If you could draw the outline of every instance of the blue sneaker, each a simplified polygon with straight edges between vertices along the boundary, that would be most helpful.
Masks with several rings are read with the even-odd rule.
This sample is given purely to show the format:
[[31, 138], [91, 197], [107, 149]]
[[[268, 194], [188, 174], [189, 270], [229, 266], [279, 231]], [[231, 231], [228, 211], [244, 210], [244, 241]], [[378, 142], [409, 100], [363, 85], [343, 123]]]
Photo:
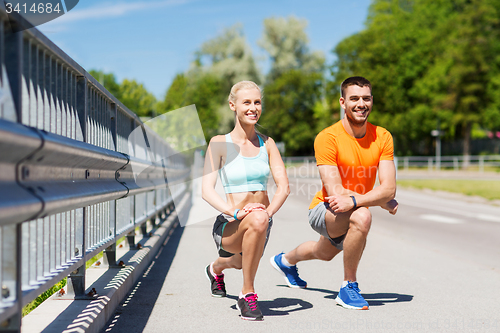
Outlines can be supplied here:
[[369, 306], [366, 300], [361, 296], [359, 287], [357, 282], [352, 282], [348, 281], [348, 284], [344, 287], [341, 288], [335, 300], [337, 303], [345, 308], [349, 309], [368, 310]]
[[288, 286], [292, 288], [307, 288], [307, 283], [299, 277], [296, 265], [289, 267], [282, 264], [282, 257], [284, 254], [283, 252], [279, 254], [270, 258], [270, 263], [279, 273], [283, 275]]

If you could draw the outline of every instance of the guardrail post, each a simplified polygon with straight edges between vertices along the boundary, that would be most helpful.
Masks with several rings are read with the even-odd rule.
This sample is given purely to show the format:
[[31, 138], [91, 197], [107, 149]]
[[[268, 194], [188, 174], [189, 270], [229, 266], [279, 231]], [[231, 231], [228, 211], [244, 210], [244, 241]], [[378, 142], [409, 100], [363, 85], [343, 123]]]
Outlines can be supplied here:
[[454, 170], [457, 171], [458, 171], [459, 167], [458, 157], [453, 157], [453, 162]]
[[409, 167], [409, 159], [408, 157], [404, 157], [404, 167], [405, 171], [408, 171]]
[[115, 151], [118, 151], [117, 132], [117, 112], [118, 112], [116, 103], [111, 103], [110, 106], [111, 110], [110, 111], [110, 127], [112, 138], [114, 145]]
[[106, 248], [103, 252], [103, 265], [105, 266], [112, 267], [116, 266], [116, 243], [113, 243], [113, 244]]
[[140, 228], [141, 228], [141, 232], [143, 237], [148, 237], [147, 226], [147, 221], [143, 223]]
[[135, 239], [135, 230], [132, 230], [132, 231], [128, 233], [126, 237], [128, 245], [130, 250], [134, 250], [136, 248]]
[[483, 173], [484, 171], [484, 161], [485, 157], [484, 156], [480, 156], [479, 159], [479, 172]]
[[[87, 125], [88, 104], [87, 97], [87, 78], [83, 76], [79, 76], [77, 79], [77, 83], [76, 106], [83, 137], [83, 142], [88, 142]], [[80, 299], [85, 297], [85, 274], [86, 268], [84, 264], [71, 273], [68, 277], [67, 282], [67, 293], [69, 298]], [[80, 255], [85, 258], [85, 248], [86, 241], [85, 232], [88, 221], [88, 209], [87, 207], [83, 209], [83, 221], [82, 225], [76, 227], [76, 232], [80, 236], [76, 238], [81, 240], [82, 244], [76, 244], [75, 251], [75, 257]]]
[[430, 156], [428, 159], [428, 170], [429, 172], [432, 171], [433, 161], [432, 163], [432, 159]]
[[[23, 50], [23, 32], [12, 32], [14, 25], [11, 29], [7, 29], [5, 36], [5, 62], [8, 80], [9, 82], [18, 122], [22, 123], [22, 88]], [[10, 24], [15, 25], [16, 23], [11, 20]]]
[[159, 218], [160, 216], [160, 223], [162, 223], [166, 220], [168, 216], [167, 211], [167, 207], [165, 207], [160, 213]]
[[[110, 208], [112, 215], [112, 219], [111, 223], [113, 230], [114, 243], [106, 248], [103, 252], [103, 265], [109, 267], [117, 267], [116, 256], [116, 246], [117, 236], [116, 238], [117, 230], [117, 206], [116, 199], [110, 202], [111, 207]], [[116, 138], [116, 127], [113, 135], [114, 141]], [[116, 112], [116, 104], [114, 104], [115, 110]], [[116, 147], [116, 140], [115, 142], [115, 149]], [[113, 125], [110, 126], [113, 128]]]
[[84, 298], [85, 294], [85, 274], [86, 268], [84, 264], [71, 273], [68, 278], [67, 283], [67, 293], [70, 298], [79, 299]]
[[3, 301], [15, 303], [16, 313], [3, 322], [0, 322], [0, 332], [20, 332], [22, 313], [22, 280], [21, 275], [22, 271], [21, 260], [22, 251], [21, 236], [22, 235], [21, 224], [13, 225], [3, 225], [0, 235], [0, 256], [0, 261], [2, 276], [0, 276], [1, 288], [0, 296]]
[[[22, 270], [21, 258], [22, 250], [21, 238], [22, 232], [22, 227], [21, 223], [16, 225], [10, 225], [3, 227], [3, 232], [0, 246], [4, 246], [1, 252], [3, 257], [0, 264], [4, 263], [3, 272], [4, 276], [0, 278], [2, 282], [0, 298], [9, 299], [15, 299], [16, 302], [17, 312], [5, 321], [0, 323], [0, 332], [21, 332], [22, 304], [22, 280], [21, 276]], [[8, 249], [14, 250], [11, 253]]]
[[77, 76], [77, 93], [76, 104], [77, 112], [82, 133], [83, 137], [83, 142], [88, 142], [87, 125], [88, 106], [87, 89], [87, 78], [84, 76]]
[[[67, 283], [67, 298], [83, 299], [85, 295], [85, 273], [86, 271], [85, 260], [82, 265], [75, 270], [68, 276]], [[85, 231], [87, 227], [89, 218], [88, 217], [88, 206], [83, 209], [83, 215], [80, 224], [78, 218], [75, 227], [75, 242], [74, 257], [80, 256], [85, 259], [86, 239], [86, 233]]]
[[[116, 247], [117, 219], [117, 204], [115, 199], [112, 203], [113, 216], [112, 219], [113, 230], [115, 242], [103, 251], [103, 265], [110, 267], [118, 267], [116, 260]], [[109, 112], [110, 122], [110, 129], [115, 151], [118, 151], [117, 134], [117, 112], [118, 112], [116, 103], [111, 103]]]
[[11, 317], [7, 320], [1, 323], [0, 324], [0, 332], [5, 333], [17, 333], [21, 332], [20, 328], [21, 318], [20, 312]]

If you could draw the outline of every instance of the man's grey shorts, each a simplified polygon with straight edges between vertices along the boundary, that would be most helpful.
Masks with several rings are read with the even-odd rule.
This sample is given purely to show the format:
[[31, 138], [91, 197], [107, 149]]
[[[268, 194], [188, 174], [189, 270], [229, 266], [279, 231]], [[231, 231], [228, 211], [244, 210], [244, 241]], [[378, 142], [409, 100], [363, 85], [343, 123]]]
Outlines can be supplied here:
[[309, 210], [308, 216], [311, 227], [317, 232], [321, 235], [328, 239], [333, 246], [340, 250], [343, 250], [343, 244], [345, 237], [345, 235], [332, 239], [329, 235], [327, 231], [325, 217], [327, 209], [331, 211], [327, 202], [321, 202], [313, 208]]
[[[235, 219], [226, 214], [219, 214], [214, 222], [212, 234], [220, 257], [229, 257], [235, 254], [225, 251], [222, 247], [222, 237], [224, 229], [226, 224]], [[269, 218], [269, 224], [267, 229], [266, 238], [264, 250], [266, 246], [269, 238], [270, 232], [273, 222], [272, 218]]]

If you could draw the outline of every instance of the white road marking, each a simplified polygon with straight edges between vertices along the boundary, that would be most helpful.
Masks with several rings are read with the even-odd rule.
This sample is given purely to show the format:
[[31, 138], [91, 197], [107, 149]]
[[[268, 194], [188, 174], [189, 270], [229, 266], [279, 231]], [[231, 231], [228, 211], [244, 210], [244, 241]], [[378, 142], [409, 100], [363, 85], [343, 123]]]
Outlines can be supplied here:
[[500, 217], [498, 216], [489, 215], [485, 214], [479, 214], [478, 213], [477, 218], [482, 220], [494, 222], [499, 222], [500, 224]]
[[420, 218], [431, 221], [442, 223], [453, 224], [457, 224], [462, 223], [465, 221], [458, 219], [449, 217], [441, 215], [431, 214], [423, 214], [419, 216], [421, 217]]
[[402, 201], [403, 205], [413, 206], [414, 207], [423, 208], [429, 210], [437, 211], [471, 218], [491, 222], [495, 222], [500, 223], [500, 217], [488, 214], [477, 213], [462, 211], [455, 210], [450, 208], [438, 207], [423, 203], [419, 203], [412, 201]]

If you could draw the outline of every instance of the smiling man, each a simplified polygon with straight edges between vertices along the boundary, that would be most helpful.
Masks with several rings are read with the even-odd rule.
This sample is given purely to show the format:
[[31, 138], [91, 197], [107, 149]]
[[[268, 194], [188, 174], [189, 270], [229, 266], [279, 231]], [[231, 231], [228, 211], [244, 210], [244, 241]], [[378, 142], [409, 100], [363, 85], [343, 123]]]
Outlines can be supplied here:
[[[351, 309], [368, 309], [369, 305], [360, 293], [356, 273], [366, 242], [372, 219], [368, 206], [380, 206], [392, 214], [396, 213], [399, 204], [394, 199], [396, 191], [395, 167], [393, 160], [393, 142], [391, 134], [385, 129], [371, 124], [367, 120], [372, 110], [373, 100], [370, 81], [362, 77], [350, 77], [341, 84], [342, 97], [338, 100], [345, 111], [345, 118], [320, 132], [315, 139], [315, 155], [323, 187], [314, 197], [309, 208], [309, 222], [312, 228], [321, 235], [319, 240], [305, 242], [286, 254], [281, 253], [271, 258], [271, 263], [285, 278], [288, 285], [293, 288], [305, 288], [308, 284], [298, 276], [296, 264], [300, 261], [316, 259], [330, 261], [343, 250], [344, 279], [336, 300], [339, 305]], [[374, 188], [378, 170], [380, 185]]]

